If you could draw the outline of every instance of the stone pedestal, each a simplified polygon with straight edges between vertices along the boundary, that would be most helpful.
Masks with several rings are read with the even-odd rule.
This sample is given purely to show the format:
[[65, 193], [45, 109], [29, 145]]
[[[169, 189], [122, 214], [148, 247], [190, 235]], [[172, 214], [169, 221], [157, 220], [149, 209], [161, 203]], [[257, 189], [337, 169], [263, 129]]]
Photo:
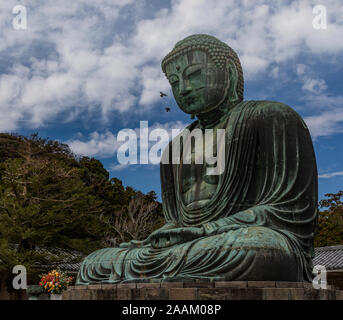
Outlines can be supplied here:
[[67, 291], [63, 292], [63, 300], [343, 300], [343, 291], [331, 286], [327, 289], [322, 289], [318, 290], [314, 289], [311, 283], [299, 282], [250, 281], [214, 282], [176, 282], [154, 283], [103, 284], [84, 286], [77, 286], [69, 287]]

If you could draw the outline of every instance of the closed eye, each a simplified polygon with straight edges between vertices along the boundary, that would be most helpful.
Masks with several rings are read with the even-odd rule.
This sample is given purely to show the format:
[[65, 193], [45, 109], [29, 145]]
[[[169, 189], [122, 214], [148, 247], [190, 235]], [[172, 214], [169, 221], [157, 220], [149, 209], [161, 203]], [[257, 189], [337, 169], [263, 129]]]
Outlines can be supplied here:
[[194, 70], [193, 72], [189, 73], [188, 74], [188, 78], [198, 76], [201, 74], [201, 69], [197, 69], [199, 70]]
[[175, 75], [171, 75], [168, 79], [171, 85], [172, 85], [178, 82], [179, 80], [177, 76]]
[[186, 78], [187, 77], [193, 76], [201, 74], [201, 70], [202, 66], [199, 64], [194, 64], [196, 65], [192, 65], [187, 68], [184, 74], [185, 74]]

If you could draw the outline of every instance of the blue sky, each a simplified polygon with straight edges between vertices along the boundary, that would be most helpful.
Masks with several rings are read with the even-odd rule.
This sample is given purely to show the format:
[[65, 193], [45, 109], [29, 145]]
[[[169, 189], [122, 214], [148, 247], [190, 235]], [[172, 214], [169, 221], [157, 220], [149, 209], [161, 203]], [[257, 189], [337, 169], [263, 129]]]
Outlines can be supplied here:
[[[216, 36], [237, 51], [242, 63], [245, 80], [245, 100], [254, 99], [281, 101], [293, 107], [305, 120], [311, 132], [315, 149], [319, 174], [319, 199], [326, 193], [334, 193], [343, 188], [343, 5], [340, 0], [320, 1], [327, 11], [327, 29], [316, 30], [312, 24], [315, 15], [312, 11], [317, 2], [306, 0], [278, 2], [274, 1], [186, 0], [163, 1], [103, 0], [86, 1], [52, 0], [7, 0], [0, 3], [0, 132], [14, 132], [22, 134], [37, 132], [42, 136], [68, 143], [75, 153], [94, 157], [101, 160], [111, 175], [120, 178], [125, 184], [146, 192], [154, 190], [160, 195], [159, 167], [155, 165], [133, 165], [126, 167], [118, 166], [116, 152], [118, 145], [116, 135], [119, 130], [126, 128], [137, 129], [141, 120], [148, 120], [150, 126], [170, 129], [183, 127], [191, 121], [189, 117], [181, 112], [173, 100], [169, 85], [160, 68], [160, 62], [178, 40], [195, 33], [206, 33]], [[12, 25], [13, 15], [12, 8], [19, 4], [27, 8], [27, 30], [15, 30]], [[166, 92], [169, 96], [163, 100], [158, 96], [160, 91]], [[171, 107], [171, 112], [165, 113], [165, 106]]]

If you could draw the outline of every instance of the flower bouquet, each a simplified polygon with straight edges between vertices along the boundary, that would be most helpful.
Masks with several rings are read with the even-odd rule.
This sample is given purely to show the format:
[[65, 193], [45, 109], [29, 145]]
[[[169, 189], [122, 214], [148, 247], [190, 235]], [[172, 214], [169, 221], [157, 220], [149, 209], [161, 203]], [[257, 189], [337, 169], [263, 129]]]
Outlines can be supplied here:
[[47, 294], [53, 295], [56, 294], [61, 295], [63, 291], [67, 289], [68, 285], [72, 282], [72, 277], [71, 277], [64, 273], [56, 270], [52, 270], [47, 274], [42, 275], [39, 284]]

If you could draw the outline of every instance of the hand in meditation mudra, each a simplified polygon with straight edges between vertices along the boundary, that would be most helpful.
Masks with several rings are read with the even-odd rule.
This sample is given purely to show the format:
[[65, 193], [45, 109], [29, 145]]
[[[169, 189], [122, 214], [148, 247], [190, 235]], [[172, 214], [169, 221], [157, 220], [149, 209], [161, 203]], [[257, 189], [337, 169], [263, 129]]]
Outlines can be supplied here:
[[[295, 111], [285, 104], [269, 101], [243, 101], [244, 80], [241, 65], [237, 55], [228, 45], [209, 35], [192, 35], [177, 43], [173, 50], [162, 60], [162, 68], [170, 83], [176, 102], [183, 111], [199, 118], [186, 128], [191, 134], [185, 135], [179, 146], [179, 161], [175, 161], [172, 149], [178, 138], [174, 139], [164, 151], [160, 165], [163, 209], [166, 223], [163, 227], [153, 232], [146, 240], [123, 243], [117, 248], [106, 248], [95, 251], [84, 260], [79, 271], [76, 284], [158, 281], [177, 281], [199, 279], [214, 281], [251, 280], [311, 281], [312, 274], [313, 237], [317, 222], [317, 172], [314, 152], [310, 135], [305, 123]], [[223, 129], [225, 139], [213, 144], [214, 154], [225, 154], [223, 169], [217, 174], [208, 174], [208, 170], [213, 164], [194, 162], [197, 150], [192, 143], [192, 132], [213, 129], [215, 139], [217, 129]], [[190, 151], [187, 156], [183, 157], [186, 146]]]

